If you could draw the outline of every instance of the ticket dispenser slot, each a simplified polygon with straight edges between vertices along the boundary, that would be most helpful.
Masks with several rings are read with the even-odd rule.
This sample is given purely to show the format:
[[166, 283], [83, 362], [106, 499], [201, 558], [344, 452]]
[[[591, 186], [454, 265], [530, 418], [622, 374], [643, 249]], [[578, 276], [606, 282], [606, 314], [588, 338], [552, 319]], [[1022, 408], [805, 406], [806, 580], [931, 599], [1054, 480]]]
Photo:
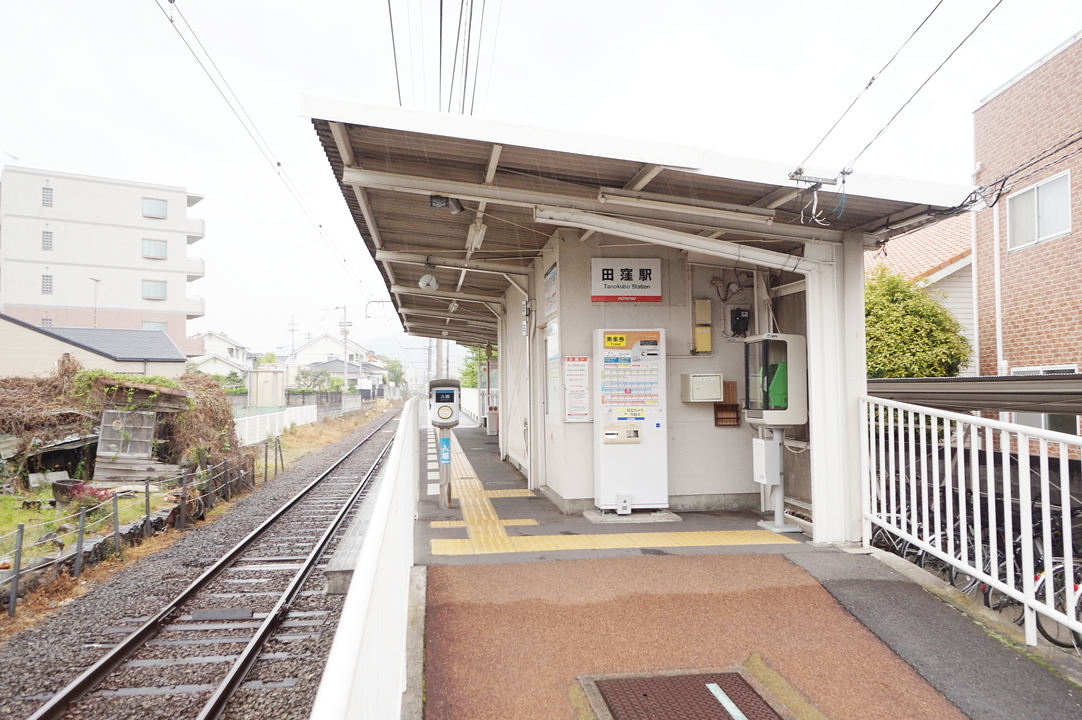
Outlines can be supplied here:
[[668, 508], [666, 374], [665, 330], [661, 329], [603, 329], [594, 332], [594, 360], [592, 364], [595, 417], [594, 502], [599, 509], [624, 513], [634, 510]]
[[641, 441], [641, 428], [639, 423], [604, 423], [604, 444], [639, 444]]

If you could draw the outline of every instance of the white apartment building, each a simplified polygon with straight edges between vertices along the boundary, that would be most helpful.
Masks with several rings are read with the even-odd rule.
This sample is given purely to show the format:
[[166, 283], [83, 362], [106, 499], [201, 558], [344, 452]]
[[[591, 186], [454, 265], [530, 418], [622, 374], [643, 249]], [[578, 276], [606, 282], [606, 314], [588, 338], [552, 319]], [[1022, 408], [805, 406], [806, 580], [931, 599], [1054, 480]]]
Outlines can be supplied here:
[[204, 220], [187, 217], [187, 209], [203, 199], [183, 188], [8, 166], [0, 174], [0, 312], [39, 327], [92, 327], [164, 330], [187, 356], [202, 355], [201, 343], [187, 340], [186, 321], [204, 315], [203, 299], [187, 295], [187, 284], [204, 276], [204, 260], [187, 255], [187, 246], [205, 237]]

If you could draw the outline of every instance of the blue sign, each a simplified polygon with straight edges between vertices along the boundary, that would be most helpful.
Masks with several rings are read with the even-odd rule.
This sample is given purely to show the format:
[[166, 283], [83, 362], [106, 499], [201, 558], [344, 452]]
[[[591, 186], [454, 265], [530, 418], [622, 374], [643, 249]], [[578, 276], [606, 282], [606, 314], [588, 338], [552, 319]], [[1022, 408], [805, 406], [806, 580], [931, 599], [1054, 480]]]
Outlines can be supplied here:
[[451, 449], [450, 438], [440, 438], [439, 442], [440, 446], [439, 454], [440, 460], [440, 464], [447, 465], [451, 464]]

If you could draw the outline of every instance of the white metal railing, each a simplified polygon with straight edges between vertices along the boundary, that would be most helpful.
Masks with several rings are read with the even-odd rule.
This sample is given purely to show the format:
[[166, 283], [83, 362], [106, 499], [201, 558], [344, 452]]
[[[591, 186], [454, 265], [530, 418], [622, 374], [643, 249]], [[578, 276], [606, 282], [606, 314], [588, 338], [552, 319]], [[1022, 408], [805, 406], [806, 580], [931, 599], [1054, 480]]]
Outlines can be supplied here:
[[1049, 640], [1065, 646], [1079, 646], [1082, 627], [1078, 612], [1082, 565], [1073, 537], [1082, 535], [1082, 525], [1072, 527], [1082, 510], [1078, 495], [1078, 461], [1082, 437], [871, 397], [862, 397], [862, 514], [866, 547], [877, 536], [896, 543], [893, 548], [930, 569], [943, 568], [944, 579], [998, 611], [1011, 613], [1011, 619], [1025, 626], [1026, 643], [1035, 646], [1038, 628]]
[[399, 718], [406, 679], [406, 645], [409, 592], [409, 574], [414, 558], [413, 529], [415, 488], [418, 484], [420, 437], [418, 414], [420, 398], [414, 397], [405, 404], [391, 451], [379, 481], [372, 515], [347, 594], [310, 717], [319, 720], [336, 720], [348, 718]]
[[317, 422], [317, 405], [310, 405], [286, 408], [282, 411], [234, 419], [237, 436], [242, 445], [249, 445], [264, 441], [269, 437], [277, 437], [287, 428], [293, 425], [301, 425]]

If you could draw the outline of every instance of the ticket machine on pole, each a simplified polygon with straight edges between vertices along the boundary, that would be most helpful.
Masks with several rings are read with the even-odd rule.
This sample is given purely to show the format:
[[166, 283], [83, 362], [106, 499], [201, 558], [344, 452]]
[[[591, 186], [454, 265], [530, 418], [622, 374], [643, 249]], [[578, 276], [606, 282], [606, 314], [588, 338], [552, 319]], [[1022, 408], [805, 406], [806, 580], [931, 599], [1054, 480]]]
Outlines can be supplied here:
[[807, 424], [807, 362], [805, 337], [797, 335], [768, 333], [745, 338], [745, 379], [746, 397], [745, 412], [748, 423], [770, 432], [770, 438], [753, 438], [753, 469], [755, 481], [770, 488], [774, 513], [774, 522], [761, 521], [759, 526], [777, 532], [801, 532], [801, 527], [784, 523], [784, 429]]
[[628, 514], [634, 509], [668, 508], [665, 336], [664, 329], [603, 329], [595, 331], [594, 341], [595, 435], [595, 505], [602, 510], [614, 510], [619, 514]]
[[450, 429], [458, 425], [460, 416], [461, 382], [454, 379], [438, 379], [430, 381], [430, 423], [438, 429], [439, 469], [439, 509], [450, 509], [451, 497], [450, 471], [451, 455]]

